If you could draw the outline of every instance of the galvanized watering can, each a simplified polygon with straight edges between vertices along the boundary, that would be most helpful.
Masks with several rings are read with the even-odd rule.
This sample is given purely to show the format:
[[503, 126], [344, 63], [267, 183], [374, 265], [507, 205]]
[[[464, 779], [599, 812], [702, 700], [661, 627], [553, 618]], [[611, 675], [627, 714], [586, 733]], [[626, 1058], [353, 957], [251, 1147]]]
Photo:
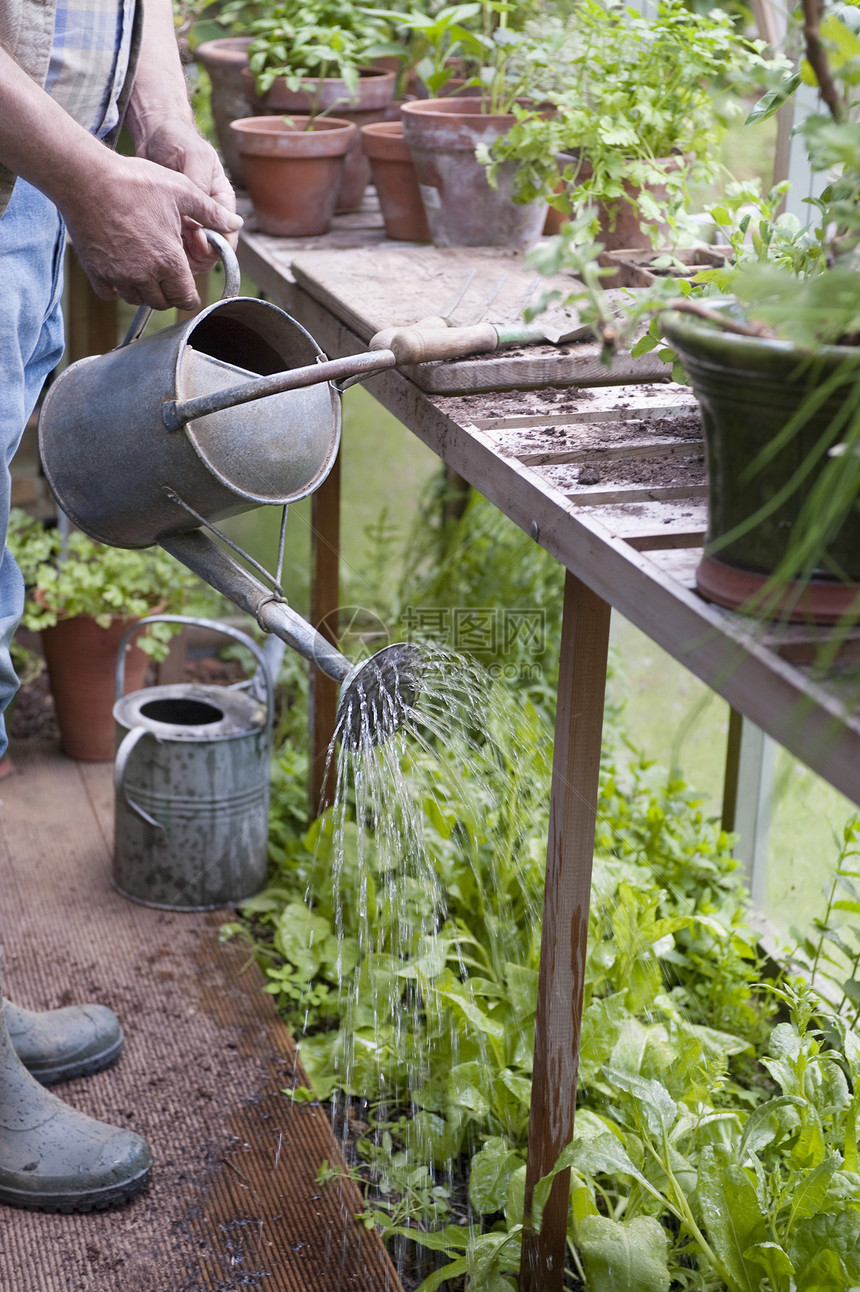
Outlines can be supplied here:
[[43, 403], [39, 432], [42, 461], [55, 498], [73, 523], [96, 540], [118, 547], [141, 548], [157, 543], [331, 677], [342, 683], [339, 720], [340, 739], [382, 738], [400, 724], [415, 695], [419, 652], [404, 643], [386, 647], [357, 668], [288, 606], [277, 579], [258, 566], [263, 582], [201, 531], [220, 519], [265, 504], [287, 504], [311, 493], [323, 482], [335, 459], [340, 437], [340, 378], [353, 380], [396, 364], [395, 354], [387, 348], [330, 362], [302, 326], [269, 302], [237, 296], [240, 270], [231, 247], [219, 234], [207, 233], [224, 261], [226, 283], [223, 298], [186, 322], [143, 336], [151, 310], [140, 309], [125, 340], [112, 352], [74, 362], [53, 383]]
[[[173, 910], [206, 910], [237, 903], [259, 892], [266, 881], [271, 731], [273, 711], [273, 667], [251, 637], [229, 625], [181, 615], [153, 615], [135, 624], [125, 634], [118, 653], [114, 716], [116, 724], [114, 885], [123, 895], [146, 905]], [[239, 642], [251, 652], [259, 667], [250, 682], [231, 687], [185, 684], [159, 685], [124, 695], [125, 651], [135, 633], [157, 621], [214, 629]]]

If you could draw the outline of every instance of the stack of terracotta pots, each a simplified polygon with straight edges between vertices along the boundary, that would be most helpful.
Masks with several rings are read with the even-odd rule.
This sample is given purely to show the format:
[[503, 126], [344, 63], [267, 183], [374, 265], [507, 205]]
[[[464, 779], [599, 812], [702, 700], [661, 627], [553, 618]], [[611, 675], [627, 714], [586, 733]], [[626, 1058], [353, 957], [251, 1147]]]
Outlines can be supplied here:
[[[213, 114], [226, 163], [236, 183], [246, 187], [254, 204], [259, 231], [276, 236], [312, 236], [326, 233], [333, 215], [358, 210], [371, 177], [379, 198], [386, 233], [390, 239], [434, 243], [441, 246], [500, 245], [512, 247], [526, 246], [541, 235], [547, 204], [513, 202], [513, 163], [501, 167], [497, 187], [491, 187], [474, 153], [478, 143], [490, 144], [514, 123], [514, 116], [483, 113], [478, 97], [463, 95], [393, 104], [396, 72], [376, 68], [363, 70], [354, 91], [337, 78], [322, 78], [292, 92], [280, 78], [259, 101], [247, 63], [247, 41], [232, 39], [200, 45], [196, 57], [208, 69], [213, 85]], [[238, 107], [227, 128], [221, 129], [226, 114]], [[226, 92], [226, 107], [215, 101]]]

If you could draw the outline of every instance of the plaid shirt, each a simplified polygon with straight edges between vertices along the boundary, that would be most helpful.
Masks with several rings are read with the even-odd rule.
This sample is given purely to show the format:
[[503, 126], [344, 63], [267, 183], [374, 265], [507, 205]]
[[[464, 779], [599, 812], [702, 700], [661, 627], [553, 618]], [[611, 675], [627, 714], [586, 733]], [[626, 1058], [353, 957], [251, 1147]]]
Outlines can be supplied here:
[[58, 0], [49, 70], [45, 88], [78, 123], [100, 138], [108, 134], [118, 121], [117, 101], [128, 70], [133, 15], [135, 0]]

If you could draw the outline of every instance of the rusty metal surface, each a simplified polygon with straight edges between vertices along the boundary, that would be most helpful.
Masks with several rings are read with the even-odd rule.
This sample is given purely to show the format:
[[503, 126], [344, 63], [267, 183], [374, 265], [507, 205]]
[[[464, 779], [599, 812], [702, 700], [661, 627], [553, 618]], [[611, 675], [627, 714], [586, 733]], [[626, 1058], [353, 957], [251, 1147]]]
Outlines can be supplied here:
[[252, 1287], [278, 1292], [400, 1292], [396, 1276], [376, 1237], [353, 1220], [362, 1203], [353, 1185], [316, 1185], [321, 1163], [339, 1158], [325, 1112], [315, 1105], [292, 1105], [280, 1092], [300, 1076], [291, 1037], [276, 1016], [244, 948], [218, 945], [217, 928], [231, 912], [170, 913], [126, 902], [109, 883], [113, 793], [110, 766], [72, 762], [45, 746], [25, 741], [11, 749], [15, 772], [0, 785], [0, 889], [8, 993], [23, 1005], [42, 1009], [85, 997], [105, 1001], [119, 1013], [126, 1031], [126, 1050], [115, 1069], [57, 1088], [63, 1099], [91, 1115], [139, 1130], [152, 1145], [156, 1166], [150, 1192], [119, 1212], [63, 1217], [3, 1209], [0, 1242], [0, 1288], [24, 1292], [119, 1292], [227, 1292]]

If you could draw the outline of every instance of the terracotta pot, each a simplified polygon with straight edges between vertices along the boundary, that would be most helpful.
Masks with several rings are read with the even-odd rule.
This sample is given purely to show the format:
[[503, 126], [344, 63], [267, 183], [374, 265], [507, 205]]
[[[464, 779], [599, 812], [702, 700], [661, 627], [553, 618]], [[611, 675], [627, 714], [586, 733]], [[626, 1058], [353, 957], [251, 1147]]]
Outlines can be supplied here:
[[354, 123], [331, 117], [319, 119], [311, 123], [308, 117], [292, 117], [295, 128], [289, 128], [281, 118], [264, 116], [235, 121], [233, 125], [244, 164], [248, 189], [256, 211], [258, 226], [262, 232], [278, 236], [311, 236], [326, 232], [335, 210], [346, 154], [358, 132]]
[[[112, 761], [115, 753], [115, 733], [113, 715], [117, 654], [122, 636], [135, 620], [118, 617], [112, 618], [109, 628], [101, 628], [91, 616], [78, 616], [59, 620], [55, 626], [42, 630], [41, 637], [60, 729], [62, 752], [75, 759], [86, 761]], [[143, 688], [150, 657], [135, 644], [126, 653], [125, 682], [126, 693]]]
[[513, 198], [516, 163], [504, 163], [498, 170], [498, 188], [490, 188], [485, 170], [474, 155], [479, 142], [489, 146], [516, 122], [512, 114], [482, 114], [480, 99], [473, 97], [418, 100], [402, 105], [404, 136], [412, 154], [432, 239], [437, 246], [528, 246], [540, 237], [548, 205], [544, 202], [516, 203]]
[[411, 153], [404, 139], [402, 121], [371, 123], [361, 128], [361, 143], [370, 163], [373, 180], [379, 198], [386, 234], [390, 239], [427, 242], [431, 239], [422, 201]]
[[[396, 78], [395, 72], [370, 68], [362, 70], [355, 91], [351, 92], [342, 79], [324, 78], [302, 82], [309, 88], [296, 91], [289, 90], [282, 79], [275, 82], [265, 96], [264, 103], [266, 111], [289, 115], [298, 114], [306, 115], [335, 109], [338, 119], [350, 121], [357, 127], [386, 119], [393, 100]], [[337, 213], [352, 211], [360, 207], [366, 187], [370, 181], [370, 164], [362, 149], [357, 130], [345, 159], [340, 192], [335, 209]]]
[[[650, 249], [653, 244], [649, 232], [642, 229], [636, 203], [642, 189], [626, 181], [623, 185], [628, 198], [608, 203], [597, 203], [599, 222], [598, 240], [603, 244], [606, 251], [640, 249]], [[556, 234], [569, 217], [550, 207], [543, 232], [548, 235]], [[668, 190], [665, 184], [649, 185], [647, 190], [659, 203], [667, 200]], [[659, 165], [672, 169], [679, 169], [687, 159], [679, 156], [657, 159]], [[667, 224], [657, 224], [658, 241], [665, 246], [671, 242], [671, 231]], [[579, 165], [578, 178], [583, 181], [589, 179], [593, 172], [589, 162], [583, 160]], [[578, 163], [574, 155], [562, 154], [559, 158], [560, 169]], [[575, 185], [570, 190], [571, 199], [575, 199]]]
[[203, 67], [211, 80], [211, 110], [219, 148], [227, 170], [236, 187], [245, 187], [244, 173], [240, 155], [230, 128], [232, 121], [262, 112], [262, 105], [256, 94], [252, 77], [244, 74], [248, 68], [247, 49], [251, 41], [251, 36], [218, 39], [201, 43], [194, 52], [195, 61]]

